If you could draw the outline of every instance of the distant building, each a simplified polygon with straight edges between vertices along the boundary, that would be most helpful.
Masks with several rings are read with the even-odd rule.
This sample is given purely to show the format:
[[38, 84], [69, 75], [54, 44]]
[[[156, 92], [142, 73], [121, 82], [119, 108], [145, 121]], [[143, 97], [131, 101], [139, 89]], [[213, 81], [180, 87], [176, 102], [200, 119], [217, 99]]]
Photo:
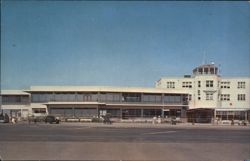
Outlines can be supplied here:
[[225, 77], [221, 77], [218, 73], [219, 69], [213, 64], [205, 64], [207, 65], [202, 65], [194, 69], [192, 75], [186, 75], [183, 77], [166, 77], [162, 78], [156, 82], [156, 88], [163, 89], [171, 89], [180, 90], [189, 95], [189, 104], [188, 117], [190, 122], [194, 117], [196, 122], [208, 119], [216, 119], [214, 118], [225, 120], [243, 120], [247, 119], [247, 113], [250, 109], [250, 77], [231, 77], [229, 78]]

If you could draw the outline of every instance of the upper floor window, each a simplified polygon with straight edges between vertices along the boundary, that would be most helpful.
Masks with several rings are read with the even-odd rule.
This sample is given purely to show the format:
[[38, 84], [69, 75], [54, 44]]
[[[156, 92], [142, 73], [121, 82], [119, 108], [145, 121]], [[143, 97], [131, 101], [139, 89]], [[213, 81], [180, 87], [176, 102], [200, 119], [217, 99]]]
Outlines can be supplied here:
[[245, 88], [245, 82], [238, 82], [238, 88]]
[[167, 88], [175, 88], [175, 82], [167, 82]]
[[185, 88], [192, 88], [192, 82], [182, 82], [182, 87]]
[[221, 101], [230, 101], [230, 94], [221, 94]]
[[162, 96], [158, 94], [143, 94], [142, 101], [145, 102], [153, 102], [156, 103], [154, 102], [161, 103], [162, 101]]
[[122, 101], [125, 102], [141, 102], [141, 94], [139, 93], [122, 93]]
[[219, 83], [221, 84], [221, 88], [228, 88], [229, 90], [230, 86], [230, 82], [227, 81]]
[[2, 104], [28, 104], [29, 102], [29, 96], [27, 95], [5, 95], [1, 96], [2, 98]]
[[208, 93], [210, 92], [206, 93], [206, 100], [213, 100], [213, 93]]
[[245, 101], [246, 99], [245, 94], [238, 94], [238, 101]]
[[201, 81], [198, 81], [198, 87], [201, 87]]
[[207, 80], [206, 83], [206, 87], [213, 87], [213, 81], [211, 80]]

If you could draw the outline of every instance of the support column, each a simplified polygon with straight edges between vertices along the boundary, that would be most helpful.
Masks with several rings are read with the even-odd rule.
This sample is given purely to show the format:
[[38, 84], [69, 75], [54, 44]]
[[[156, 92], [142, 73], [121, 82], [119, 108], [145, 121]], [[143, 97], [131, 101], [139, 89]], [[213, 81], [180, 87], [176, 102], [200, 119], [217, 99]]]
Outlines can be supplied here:
[[99, 114], [99, 107], [98, 105], [96, 109], [97, 111], [97, 117], [99, 118], [100, 117]]
[[164, 106], [164, 96], [163, 92], [161, 96], [162, 98], [162, 103]]
[[122, 108], [120, 108], [120, 119], [122, 119]]
[[248, 115], [248, 111], [245, 111], [245, 121], [249, 120], [248, 119], [247, 116]]
[[143, 118], [143, 107], [141, 110], [141, 118]]
[[98, 92], [97, 95], [97, 102], [100, 102], [101, 98], [100, 100], [100, 92]]
[[217, 111], [216, 113], [216, 109], [214, 109], [214, 123], [216, 119], [217, 121], [216, 115]]
[[74, 93], [75, 97], [74, 95], [75, 98], [75, 102], [78, 102], [77, 97], [77, 92]]

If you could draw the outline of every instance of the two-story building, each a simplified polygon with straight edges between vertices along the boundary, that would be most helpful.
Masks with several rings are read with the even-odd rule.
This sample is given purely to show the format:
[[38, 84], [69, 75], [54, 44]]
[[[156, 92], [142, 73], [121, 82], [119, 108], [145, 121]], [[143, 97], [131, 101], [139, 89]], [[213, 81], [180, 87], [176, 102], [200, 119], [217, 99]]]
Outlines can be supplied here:
[[[79, 86], [31, 86], [30, 90], [24, 90], [21, 94], [25, 95], [27, 105], [23, 106], [19, 105], [18, 108], [21, 114], [24, 109], [29, 109], [29, 114], [46, 114], [44, 113], [55, 115], [62, 118], [83, 118], [98, 117], [107, 113], [110, 113], [112, 117], [123, 119], [136, 118], [151, 118], [157, 116], [166, 117], [176, 116], [174, 117], [186, 118], [186, 110], [188, 109], [187, 98], [187, 94], [177, 90], [150, 88], [128, 87], [121, 87]], [[8, 104], [8, 108], [14, 110], [16, 107], [16, 102], [11, 99], [12, 95], [2, 93], [2, 109], [6, 109]], [[23, 96], [16, 93], [15, 97], [21, 97]]]

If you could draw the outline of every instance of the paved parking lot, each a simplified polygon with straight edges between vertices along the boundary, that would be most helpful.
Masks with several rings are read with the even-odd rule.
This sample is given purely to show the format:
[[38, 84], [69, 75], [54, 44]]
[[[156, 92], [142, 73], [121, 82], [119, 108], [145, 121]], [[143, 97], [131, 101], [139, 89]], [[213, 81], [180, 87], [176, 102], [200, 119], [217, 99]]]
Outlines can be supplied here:
[[171, 126], [140, 124], [115, 124], [111, 125], [95, 124], [64, 123], [59, 125], [53, 124], [18, 124], [14, 125], [8, 124], [0, 124], [0, 153], [4, 160], [13, 160], [17, 159], [28, 160], [32, 159], [45, 160], [125, 160], [154, 160], [185, 161], [189, 160], [196, 161], [243, 161], [250, 158], [250, 131], [249, 127], [241, 127], [201, 125], [194, 126], [184, 125]]

